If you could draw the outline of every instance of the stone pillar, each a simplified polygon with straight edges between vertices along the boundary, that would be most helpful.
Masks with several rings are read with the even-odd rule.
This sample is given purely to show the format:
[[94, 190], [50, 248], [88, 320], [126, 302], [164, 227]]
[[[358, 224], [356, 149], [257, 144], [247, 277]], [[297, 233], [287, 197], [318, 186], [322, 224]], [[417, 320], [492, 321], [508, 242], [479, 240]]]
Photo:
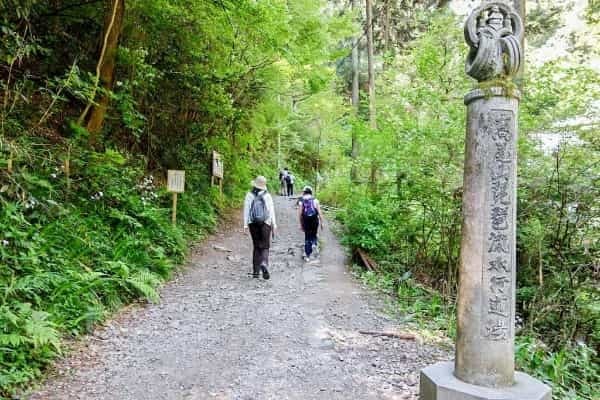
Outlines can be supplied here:
[[483, 400], [492, 399], [515, 400], [551, 400], [550, 388], [525, 374], [515, 372], [514, 343], [516, 264], [516, 181], [519, 93], [514, 84], [514, 78], [522, 66], [522, 52], [523, 26], [520, 16], [509, 4], [499, 1], [485, 1], [483, 5], [473, 11], [465, 24], [465, 38], [471, 49], [466, 64], [466, 72], [480, 83], [478, 87], [466, 95], [467, 121], [463, 201], [463, 217], [457, 312], [457, 336], [455, 362], [439, 363], [424, 369], [421, 374], [421, 400]]
[[518, 101], [517, 95], [509, 95], [505, 89], [494, 87], [485, 91], [477, 89], [468, 94], [465, 99], [468, 109], [463, 202], [463, 217], [457, 312], [456, 376], [466, 382], [487, 387], [510, 386], [514, 380], [514, 316], [516, 269], [516, 156]]

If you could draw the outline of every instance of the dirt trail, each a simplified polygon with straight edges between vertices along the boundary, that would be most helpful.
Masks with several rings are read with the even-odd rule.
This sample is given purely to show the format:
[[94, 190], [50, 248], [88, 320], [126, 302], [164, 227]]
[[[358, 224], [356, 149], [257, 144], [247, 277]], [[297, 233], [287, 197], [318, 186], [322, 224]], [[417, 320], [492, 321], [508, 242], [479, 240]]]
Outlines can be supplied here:
[[380, 331], [399, 328], [397, 323], [382, 314], [383, 303], [379, 297], [364, 288], [347, 272], [343, 249], [328, 228], [321, 234], [323, 245], [320, 264], [304, 264], [301, 258], [303, 236], [298, 229], [292, 200], [277, 198], [276, 205], [280, 228], [271, 251], [271, 281], [252, 279], [248, 274], [251, 251], [249, 239], [238, 228], [216, 234], [197, 249], [184, 273], [163, 288], [161, 304], [133, 308], [91, 335], [80, 349], [58, 363], [55, 376], [28, 398], [32, 400], [51, 399], [120, 400], [239, 399], [250, 400], [279, 399], [417, 399], [418, 371], [424, 366], [448, 357], [444, 351], [413, 341], [359, 334], [359, 330]]

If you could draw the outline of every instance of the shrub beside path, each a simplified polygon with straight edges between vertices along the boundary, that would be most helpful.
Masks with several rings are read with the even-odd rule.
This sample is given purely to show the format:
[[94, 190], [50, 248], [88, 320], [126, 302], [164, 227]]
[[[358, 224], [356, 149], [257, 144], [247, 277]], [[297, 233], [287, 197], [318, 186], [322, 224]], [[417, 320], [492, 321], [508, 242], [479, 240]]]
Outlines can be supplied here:
[[161, 303], [131, 308], [95, 331], [64, 359], [58, 362], [51, 377], [35, 393], [23, 397], [32, 400], [99, 400], [276, 399], [417, 399], [419, 370], [424, 366], [449, 357], [448, 352], [418, 341], [359, 333], [398, 331], [403, 327], [383, 313], [384, 299], [365, 288], [348, 273], [344, 251], [328, 227], [321, 233], [323, 244], [320, 264], [304, 264], [301, 258], [303, 236], [297, 226], [295, 209], [291, 200], [276, 198], [280, 229], [271, 250], [271, 279], [267, 281], [250, 278], [251, 245], [237, 223], [212, 236], [194, 251], [182, 272], [161, 290]]

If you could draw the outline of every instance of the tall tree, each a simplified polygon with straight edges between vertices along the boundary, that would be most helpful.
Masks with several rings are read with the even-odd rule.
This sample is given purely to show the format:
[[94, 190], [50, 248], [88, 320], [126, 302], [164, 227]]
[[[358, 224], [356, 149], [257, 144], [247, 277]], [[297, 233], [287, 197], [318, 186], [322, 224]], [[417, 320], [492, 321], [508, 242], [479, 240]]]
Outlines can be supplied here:
[[377, 129], [376, 117], [375, 94], [374, 56], [373, 29], [373, 13], [372, 0], [366, 0], [366, 15], [367, 33], [368, 79], [369, 105], [369, 121], [371, 129]]
[[391, 11], [392, 9], [390, 0], [385, 0], [383, 7], [384, 7], [383, 12], [383, 22], [384, 48], [385, 52], [389, 51], [390, 44], [391, 38]]
[[[359, 46], [361, 38], [361, 34], [352, 42], [352, 53], [351, 57], [352, 69], [352, 92], [351, 99], [353, 108], [356, 115], [358, 115], [359, 107]], [[351, 173], [351, 179], [354, 183], [357, 179], [357, 166], [356, 164], [358, 156], [358, 140], [357, 129], [352, 129], [352, 145], [351, 156], [352, 160]], [[358, 0], [352, 0], [352, 8], [355, 13], [358, 8]]]
[[[96, 80], [93, 94], [89, 102], [80, 117], [80, 125], [90, 112], [86, 127], [90, 134], [90, 145], [96, 146], [99, 134], [102, 128], [110, 98], [106, 92], [112, 90], [114, 81], [116, 60], [119, 39], [122, 27], [125, 7], [125, 0], [107, 0], [107, 12], [105, 17], [100, 54], [97, 65], [96, 72]], [[93, 104], [99, 84], [104, 90], [96, 104]]]
[[[369, 103], [369, 125], [371, 129], [376, 130], [377, 128], [376, 115], [375, 92], [374, 58], [373, 27], [373, 13], [372, 0], [366, 0], [367, 32], [368, 69], [368, 81]], [[378, 168], [377, 161], [373, 158], [371, 162], [370, 184], [372, 192], [376, 191], [377, 174]]]

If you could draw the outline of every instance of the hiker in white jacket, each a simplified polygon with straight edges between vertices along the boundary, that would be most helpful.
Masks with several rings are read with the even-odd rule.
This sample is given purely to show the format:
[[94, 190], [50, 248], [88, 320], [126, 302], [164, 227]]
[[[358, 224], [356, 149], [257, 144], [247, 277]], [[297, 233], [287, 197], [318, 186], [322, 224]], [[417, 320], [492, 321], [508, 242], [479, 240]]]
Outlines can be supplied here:
[[267, 179], [263, 176], [258, 176], [252, 183], [253, 187], [251, 191], [247, 193], [244, 203], [244, 231], [249, 230], [252, 238], [253, 246], [253, 277], [258, 278], [261, 271], [264, 279], [269, 279], [270, 277], [268, 270], [268, 260], [271, 238], [277, 228], [275, 211], [272, 197], [267, 190]]

